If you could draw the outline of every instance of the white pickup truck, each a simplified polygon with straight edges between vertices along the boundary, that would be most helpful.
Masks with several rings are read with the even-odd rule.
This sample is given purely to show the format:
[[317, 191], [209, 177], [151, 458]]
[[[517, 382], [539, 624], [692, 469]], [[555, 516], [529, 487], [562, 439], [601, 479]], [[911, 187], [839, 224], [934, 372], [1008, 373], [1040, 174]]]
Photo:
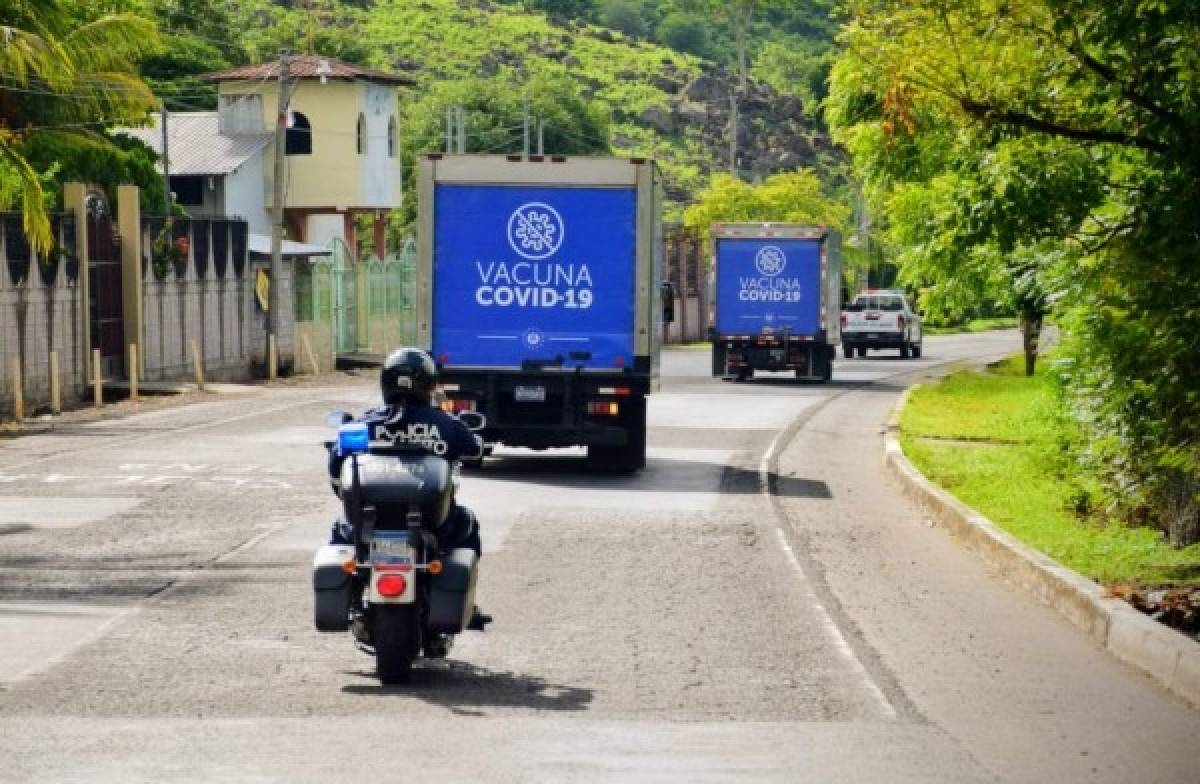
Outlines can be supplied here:
[[851, 358], [857, 352], [858, 357], [865, 357], [868, 349], [897, 348], [902, 358], [921, 357], [923, 334], [920, 316], [911, 309], [903, 290], [891, 289], [868, 289], [859, 294], [852, 303], [846, 306], [841, 313], [841, 334], [844, 357]]

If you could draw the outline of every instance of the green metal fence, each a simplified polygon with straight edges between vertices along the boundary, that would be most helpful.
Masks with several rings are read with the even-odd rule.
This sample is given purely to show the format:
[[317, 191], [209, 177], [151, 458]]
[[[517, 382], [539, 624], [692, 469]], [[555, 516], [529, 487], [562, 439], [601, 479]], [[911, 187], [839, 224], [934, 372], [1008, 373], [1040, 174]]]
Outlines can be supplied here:
[[384, 355], [400, 345], [412, 345], [416, 336], [415, 305], [415, 243], [409, 237], [399, 252], [380, 258], [373, 256], [363, 260], [356, 260], [344, 242], [337, 238], [331, 242], [331, 256], [318, 258], [297, 269], [296, 280], [296, 321], [328, 333], [328, 350], [335, 354], [368, 353]]

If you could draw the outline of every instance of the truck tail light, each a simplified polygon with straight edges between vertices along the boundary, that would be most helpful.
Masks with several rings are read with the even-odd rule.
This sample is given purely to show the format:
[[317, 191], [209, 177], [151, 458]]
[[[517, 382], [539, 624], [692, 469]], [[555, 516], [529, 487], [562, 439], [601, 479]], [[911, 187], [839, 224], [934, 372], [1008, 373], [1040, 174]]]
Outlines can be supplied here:
[[477, 404], [475, 400], [469, 399], [456, 399], [450, 398], [442, 402], [441, 407], [444, 412], [452, 414], [458, 414], [464, 412], [475, 411]]
[[897, 322], [898, 328], [903, 329], [905, 325], [905, 320], [902, 314], [897, 317]]
[[619, 396], [629, 396], [632, 392], [631, 388], [627, 387], [605, 387], [597, 389], [600, 395]]
[[591, 401], [587, 403], [587, 413], [593, 416], [618, 416], [620, 409], [619, 403], [615, 401]]
[[841, 326], [844, 328], [848, 325], [848, 315], [844, 311], [841, 315], [840, 320]]
[[622, 368], [625, 366], [626, 362], [625, 358], [618, 356], [613, 360], [613, 366], [618, 368]]

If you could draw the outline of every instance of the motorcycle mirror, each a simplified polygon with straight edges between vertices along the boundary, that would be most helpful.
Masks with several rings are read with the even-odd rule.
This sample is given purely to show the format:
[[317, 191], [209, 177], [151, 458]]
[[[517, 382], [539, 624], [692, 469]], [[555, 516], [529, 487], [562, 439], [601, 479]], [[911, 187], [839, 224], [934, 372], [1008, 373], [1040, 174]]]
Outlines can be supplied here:
[[464, 411], [457, 415], [459, 419], [470, 431], [477, 432], [483, 430], [487, 423], [486, 416], [481, 413], [473, 411]]
[[353, 420], [352, 415], [345, 411], [340, 410], [336, 410], [328, 413], [325, 418], [326, 424], [333, 428], [337, 428], [344, 424]]

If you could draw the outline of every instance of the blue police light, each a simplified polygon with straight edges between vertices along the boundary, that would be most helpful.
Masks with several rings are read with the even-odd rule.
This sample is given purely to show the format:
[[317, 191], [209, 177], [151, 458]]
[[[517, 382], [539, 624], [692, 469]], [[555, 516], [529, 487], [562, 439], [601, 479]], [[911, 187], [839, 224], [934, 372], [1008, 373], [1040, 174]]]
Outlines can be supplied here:
[[343, 456], [368, 452], [369, 442], [369, 436], [367, 424], [362, 423], [348, 423], [340, 426], [337, 435], [338, 452]]

